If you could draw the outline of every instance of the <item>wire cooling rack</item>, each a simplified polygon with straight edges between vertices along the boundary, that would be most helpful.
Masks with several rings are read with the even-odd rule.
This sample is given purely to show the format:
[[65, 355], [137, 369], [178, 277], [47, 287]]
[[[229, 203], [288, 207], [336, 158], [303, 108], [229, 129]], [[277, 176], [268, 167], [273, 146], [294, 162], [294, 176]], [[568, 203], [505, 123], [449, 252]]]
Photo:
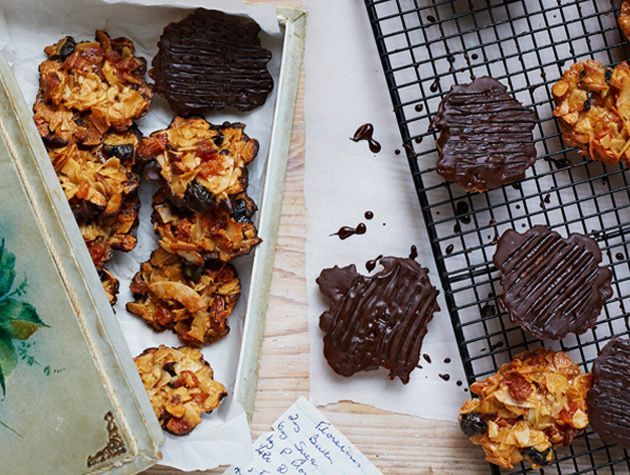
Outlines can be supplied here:
[[[610, 65], [630, 57], [628, 45], [617, 28], [618, 1], [513, 0], [509, 1], [485, 0], [365, 0], [410, 168], [413, 177], [469, 384], [493, 373], [517, 353], [541, 345], [566, 351], [588, 371], [593, 360], [611, 336], [630, 334], [630, 323], [625, 309], [630, 303], [630, 182], [622, 166], [609, 166], [589, 161], [564, 144], [552, 112], [551, 87], [571, 63], [592, 57]], [[497, 304], [496, 296], [500, 294], [499, 274], [491, 262], [497, 238], [507, 229], [522, 231], [536, 224], [546, 224], [566, 236], [574, 231], [592, 236], [601, 245], [605, 264], [612, 268], [614, 293], [593, 330], [557, 343], [539, 342], [511, 323]], [[523, 182], [484, 193], [468, 194], [444, 182], [436, 172], [435, 132], [429, 130], [430, 120], [451, 85], [488, 75], [500, 80], [522, 104], [536, 108], [539, 119], [534, 133], [538, 159]], [[558, 449], [555, 462], [544, 469], [544, 474], [595, 473], [629, 474], [630, 462], [628, 450], [604, 444], [590, 429], [567, 448]], [[523, 464], [514, 473], [528, 473], [536, 471]]]

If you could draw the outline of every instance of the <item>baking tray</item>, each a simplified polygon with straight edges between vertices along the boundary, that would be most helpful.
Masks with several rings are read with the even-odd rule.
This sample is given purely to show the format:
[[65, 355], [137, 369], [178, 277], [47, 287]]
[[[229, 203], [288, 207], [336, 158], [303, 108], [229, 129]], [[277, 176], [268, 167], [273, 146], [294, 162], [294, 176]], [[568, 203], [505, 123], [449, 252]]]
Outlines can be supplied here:
[[[437, 267], [468, 383], [489, 376], [516, 354], [542, 345], [566, 351], [586, 370], [610, 337], [630, 335], [630, 325], [626, 309], [630, 301], [630, 184], [624, 167], [589, 161], [564, 144], [552, 112], [551, 87], [571, 63], [592, 57], [610, 65], [629, 57], [629, 49], [616, 24], [619, 2], [586, 0], [570, 1], [543, 0], [481, 1], [364, 0], [366, 6]], [[496, 240], [506, 229], [524, 230], [536, 224], [545, 224], [565, 235], [575, 231], [596, 238], [603, 252], [605, 264], [613, 270], [613, 294], [593, 330], [579, 336], [569, 336], [557, 344], [535, 340], [510, 322], [495, 300], [500, 293], [499, 275], [492, 263]], [[468, 194], [445, 182], [436, 172], [436, 135], [428, 126], [445, 92], [455, 83], [464, 83], [487, 74], [503, 82], [519, 101], [536, 109], [539, 119], [534, 132], [538, 159], [523, 182], [483, 193]], [[604, 443], [589, 429], [568, 447], [557, 450], [555, 462], [544, 468], [544, 474], [595, 473], [627, 474], [630, 469], [629, 451]], [[537, 472], [522, 464], [513, 473]]]
[[295, 109], [301, 71], [306, 29], [306, 12], [298, 9], [278, 8], [278, 19], [284, 31], [284, 39], [280, 77], [278, 81], [278, 98], [274, 115], [274, 123], [264, 181], [264, 187], [260, 204], [261, 211], [258, 223], [259, 234], [264, 237], [264, 242], [256, 249], [252, 270], [252, 284], [248, 297], [249, 304], [245, 316], [245, 326], [235, 388], [235, 395], [251, 419], [254, 407], [260, 352], [269, 297], [273, 265], [280, 220], [280, 215]]

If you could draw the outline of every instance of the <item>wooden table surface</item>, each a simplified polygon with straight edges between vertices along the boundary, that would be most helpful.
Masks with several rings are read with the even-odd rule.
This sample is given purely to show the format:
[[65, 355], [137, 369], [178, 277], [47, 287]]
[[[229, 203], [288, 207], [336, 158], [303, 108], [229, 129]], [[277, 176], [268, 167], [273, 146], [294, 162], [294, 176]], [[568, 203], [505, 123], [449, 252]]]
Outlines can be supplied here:
[[[309, 397], [309, 351], [305, 270], [305, 230], [307, 224], [304, 195], [305, 130], [304, 115], [304, 90], [302, 78], [298, 99], [282, 208], [282, 212], [261, 359], [254, 417], [251, 426], [254, 438], [270, 429], [271, 425], [299, 396]], [[488, 474], [489, 470], [480, 450], [470, 445], [455, 424], [428, 420], [386, 412], [372, 407], [348, 402], [344, 402], [319, 408], [334, 425], [385, 474]], [[160, 466], [147, 470], [146, 475], [170, 475], [182, 472]], [[290, 6], [301, 6], [302, 0], [287, 0], [275, 3]], [[214, 470], [200, 473], [217, 474], [224, 470]], [[259, 0], [251, 3], [266, 3], [274, 0]]]

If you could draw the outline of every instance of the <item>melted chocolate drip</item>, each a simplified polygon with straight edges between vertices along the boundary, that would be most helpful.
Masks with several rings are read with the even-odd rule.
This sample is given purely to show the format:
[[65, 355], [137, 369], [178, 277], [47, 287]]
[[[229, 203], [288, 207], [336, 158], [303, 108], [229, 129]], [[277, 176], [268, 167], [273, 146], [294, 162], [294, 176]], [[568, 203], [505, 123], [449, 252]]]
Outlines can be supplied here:
[[468, 224], [471, 222], [471, 218], [469, 215], [469, 208], [468, 203], [464, 201], [457, 202], [455, 213], [456, 211], [456, 218], [464, 224]]
[[373, 139], [373, 135], [374, 131], [374, 126], [370, 123], [366, 123], [360, 126], [359, 126], [351, 140], [355, 142], [363, 141], [364, 140], [368, 142], [370, 151], [373, 153], [378, 153], [381, 149], [380, 143]]
[[370, 220], [374, 218], [374, 213], [372, 211], [368, 210], [367, 209], [364, 214], [365, 219]]
[[155, 80], [154, 89], [164, 97], [177, 112], [184, 115], [201, 114], [210, 110], [219, 110], [231, 106], [241, 111], [249, 111], [263, 104], [273, 87], [273, 80], [266, 67], [271, 57], [271, 52], [261, 47], [259, 38], [260, 26], [249, 18], [231, 15], [216, 11], [197, 9], [182, 21], [169, 24], [164, 30], [158, 44], [159, 50], [152, 63], [153, 67], [149, 75]]
[[624, 254], [622, 253], [616, 253], [615, 256], [616, 259], [620, 261], [624, 260], [625, 258]]
[[498, 341], [490, 345], [490, 349], [488, 350], [491, 352], [493, 352], [499, 348], [503, 347], [506, 344], [502, 341]]
[[339, 229], [336, 233], [331, 234], [331, 236], [338, 236], [342, 241], [354, 235], [362, 235], [367, 232], [367, 228], [364, 223], [360, 223], [354, 228], [348, 226], [344, 226]]
[[446, 181], [457, 184], [465, 190], [471, 192], [479, 192], [493, 189], [525, 178], [525, 171], [534, 163], [536, 156], [532, 133], [536, 120], [535, 111], [524, 107], [506, 92], [506, 87], [491, 77], [482, 77], [466, 85], [455, 85], [442, 101], [431, 126], [441, 132], [437, 142], [439, 155], [437, 170]]
[[450, 379], [450, 375], [448, 374], [439, 374], [438, 376], [445, 381], [449, 381]]
[[588, 394], [589, 419], [593, 428], [606, 443], [617, 444], [630, 450], [630, 399], [628, 395], [628, 388], [630, 384], [630, 339], [623, 339], [617, 338], [612, 340], [605, 346], [593, 365], [593, 384]]
[[537, 225], [522, 234], [510, 229], [501, 236], [493, 260], [494, 264], [501, 272], [501, 283], [503, 290], [500, 302], [510, 315], [511, 320], [539, 339], [561, 339], [570, 332], [580, 334], [593, 327], [605, 302], [612, 294], [610, 269], [599, 266], [603, 257], [597, 243], [590, 238], [579, 234], [572, 234], [566, 239], [544, 226]]
[[422, 356], [425, 361], [430, 364], [431, 362], [432, 364], [432, 360], [430, 356], [431, 355], [426, 354], [425, 352]]
[[445, 254], [448, 255], [452, 254], [452, 253], [454, 250], [454, 246], [453, 244], [449, 244], [446, 248], [445, 250]]
[[422, 112], [424, 108], [424, 105], [420, 103], [415, 106], [415, 111], [420, 112]]
[[409, 258], [415, 260], [418, 256], [418, 251], [416, 246], [414, 245], [412, 245], [410, 249], [410, 251]]
[[486, 318], [491, 317], [496, 315], [496, 307], [490, 303], [488, 301], [481, 309], [481, 314], [482, 318]]
[[324, 332], [324, 354], [331, 368], [340, 375], [350, 376], [360, 371], [374, 370], [381, 366], [390, 370], [389, 379], [399, 377], [403, 383], [408, 383], [410, 374], [418, 365], [422, 342], [434, 313], [439, 310], [436, 299], [437, 291], [431, 284], [426, 271], [415, 260], [385, 256], [380, 262], [383, 269], [371, 277], [359, 275], [354, 265], [341, 268], [335, 267], [323, 270], [317, 280], [321, 292], [331, 303], [330, 308], [320, 316], [320, 327]]
[[377, 258], [366, 261], [365, 266], [368, 272], [372, 272], [375, 268], [377, 264], [378, 261], [383, 258], [383, 255], [379, 255]]

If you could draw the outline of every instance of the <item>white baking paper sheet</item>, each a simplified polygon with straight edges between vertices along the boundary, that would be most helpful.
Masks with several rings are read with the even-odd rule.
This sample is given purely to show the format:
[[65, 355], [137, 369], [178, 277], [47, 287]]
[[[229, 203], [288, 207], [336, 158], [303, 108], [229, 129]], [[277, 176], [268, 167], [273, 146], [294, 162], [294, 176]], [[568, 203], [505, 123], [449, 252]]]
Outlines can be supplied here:
[[[411, 179], [364, 1], [306, 0], [310, 10], [310, 33], [307, 39], [306, 62], [306, 197], [309, 225], [306, 262], [309, 297], [309, 330], [311, 345], [311, 400], [320, 405], [348, 399], [386, 409], [432, 419], [455, 421], [459, 407], [468, 395], [455, 382], [463, 379], [458, 352], [445, 304], [431, 323], [421, 351], [431, 356], [432, 364], [420, 359], [421, 368], [412, 373], [409, 385], [387, 381], [384, 370], [342, 379], [329, 369], [322, 355], [322, 333], [318, 327], [319, 316], [326, 306], [314, 282], [321, 269], [335, 264], [355, 263], [361, 269], [365, 261], [380, 254], [407, 255], [410, 244], [418, 245], [420, 263], [429, 268], [433, 284], [440, 288], [422, 214]], [[534, 224], [549, 224], [564, 236], [571, 232], [586, 234], [629, 221], [626, 192], [610, 193], [625, 184], [625, 178], [614, 165], [608, 168], [617, 174], [608, 181], [590, 180], [583, 166], [550, 175], [555, 166], [539, 159], [535, 166], [539, 179], [522, 182], [521, 190], [506, 187], [507, 202], [501, 189], [470, 196], [475, 211], [485, 209], [490, 202], [497, 205], [491, 212], [475, 212], [484, 246], [480, 247], [472, 225], [461, 224], [469, 250], [458, 236], [441, 242], [443, 255], [450, 244], [455, 249], [445, 262], [448, 272], [466, 274], [470, 269], [486, 263], [494, 252], [493, 240], [511, 227], [510, 218], [521, 233]], [[603, 28], [592, 4], [579, 6], [547, 0], [497, 7], [503, 16], [515, 18], [514, 23], [502, 20], [495, 25], [497, 38], [509, 38], [519, 31], [519, 46], [511, 40], [500, 47], [487, 39], [488, 47], [474, 49], [481, 39], [466, 37], [466, 48], [479, 54], [472, 71], [477, 77], [491, 74], [516, 92], [516, 98], [528, 107], [534, 99], [541, 124], [533, 131], [539, 156], [564, 150], [552, 113], [551, 86], [572, 63], [567, 34], [581, 38], [584, 31], [599, 31]], [[421, 116], [412, 109], [423, 99], [416, 83], [420, 77], [425, 92], [430, 95], [435, 69], [427, 60], [431, 54], [444, 77], [436, 85], [443, 95], [455, 81], [465, 83], [471, 80], [453, 22], [431, 24], [430, 15], [440, 19], [453, 15], [451, 3], [415, 11], [417, 0], [377, 3], [380, 24], [390, 52], [391, 67], [399, 84], [414, 84], [398, 90], [408, 118]], [[626, 304], [618, 295], [629, 295], [628, 265], [614, 257], [616, 253], [628, 254], [621, 236], [612, 234], [599, 244], [610, 247], [603, 257], [619, 283], [605, 309], [614, 320], [578, 337], [570, 334], [563, 342], [569, 347], [583, 346], [568, 353], [578, 363], [589, 361], [597, 355], [596, 341], [604, 341], [612, 335], [627, 334]], [[468, 342], [476, 375], [488, 374], [510, 359], [507, 350], [491, 357], [487, 350], [521, 344], [524, 338], [520, 331], [511, 331], [506, 341], [501, 333], [511, 325], [506, 316], [463, 326], [463, 331]], [[469, 279], [453, 285], [462, 323], [480, 320], [481, 306], [470, 304], [502, 291], [483, 277], [475, 279], [476, 289], [463, 290]], [[572, 46], [580, 60], [591, 57], [609, 63], [604, 42], [620, 44], [614, 16], [605, 17], [607, 35], [591, 36], [590, 44], [576, 39]], [[431, 204], [445, 202], [432, 210], [435, 222], [454, 216], [450, 200], [466, 201], [468, 196], [454, 185], [452, 198], [445, 187], [430, 191]], [[363, 122], [372, 122], [383, 149], [378, 155], [370, 153], [365, 142], [353, 143], [346, 138]], [[368, 234], [343, 241], [327, 236], [342, 225], [355, 225], [364, 220]], [[562, 29], [543, 30], [540, 10], [548, 10], [546, 22], [561, 25], [565, 19], [583, 18], [567, 25], [567, 33]], [[427, 119], [410, 122], [411, 135], [426, 133], [429, 124]], [[436, 149], [431, 135], [413, 146], [417, 153]], [[435, 172], [423, 174], [425, 187], [442, 184], [444, 180]], [[453, 235], [453, 220], [436, 225], [439, 236]], [[436, 38], [451, 38], [449, 44], [454, 60], [452, 75], [443, 42]], [[435, 167], [436, 153], [421, 157], [420, 169]], [[601, 162], [588, 165], [593, 177], [606, 171]], [[457, 20], [460, 29], [477, 28], [468, 17]], [[612, 52], [613, 61], [622, 61], [625, 51], [620, 47]], [[429, 100], [430, 112], [436, 112], [440, 96]], [[550, 49], [551, 35], [565, 44]], [[367, 222], [362, 215], [369, 208], [376, 218]], [[432, 39], [431, 52], [425, 46], [407, 47], [421, 44]], [[492, 20], [478, 15], [479, 27]], [[559, 343], [545, 342], [548, 347], [559, 349]], [[570, 159], [578, 164], [583, 159], [575, 155]], [[541, 203], [540, 192], [550, 195]], [[490, 66], [481, 64], [486, 54]], [[450, 374], [448, 383], [439, 374]], [[566, 58], [563, 68], [556, 60]], [[418, 68], [403, 67], [416, 62]], [[589, 197], [599, 195], [598, 204]], [[543, 135], [556, 139], [540, 140]]]
[[[411, 180], [377, 51], [363, 1], [307, 0], [309, 23], [305, 60], [307, 129], [305, 187], [308, 222], [306, 265], [309, 304], [310, 366], [310, 398], [316, 405], [323, 405], [343, 400], [350, 400], [396, 412], [443, 420], [454, 420], [457, 407], [465, 400], [464, 386], [456, 387], [456, 381], [464, 379], [448, 314], [445, 310], [437, 313], [430, 325], [421, 350], [431, 358], [431, 364], [421, 358], [421, 368], [414, 371], [408, 384], [388, 380], [386, 370], [360, 373], [350, 378], [338, 376], [329, 368], [323, 356], [322, 333], [318, 325], [320, 315], [328, 305], [320, 296], [315, 280], [324, 267], [355, 264], [360, 272], [366, 273], [365, 262], [380, 255], [408, 256], [412, 245], [417, 245], [420, 263], [430, 270], [429, 275], [433, 284], [440, 287], [416, 194]], [[366, 142], [355, 143], [349, 140], [359, 125], [367, 122], [374, 123], [374, 137], [383, 145], [380, 154], [371, 153]], [[343, 225], [355, 226], [360, 222], [367, 224], [367, 234], [342, 240], [330, 235]], [[363, 218], [366, 210], [374, 211], [374, 219]], [[448, 382], [440, 378], [439, 374], [451, 376]], [[440, 296], [439, 304], [443, 310], [447, 308]], [[451, 363], [443, 362], [450, 357]]]
[[[1, 0], [0, 5], [0, 45], [9, 61], [28, 104], [33, 104], [38, 84], [38, 64], [45, 58], [43, 48], [68, 34], [78, 40], [93, 39], [95, 29], [105, 29], [112, 36], [126, 36], [134, 41], [138, 54], [150, 62], [157, 50], [156, 44], [164, 26], [187, 15], [191, 7], [203, 6], [233, 13], [247, 13], [266, 29], [261, 35], [263, 45], [272, 51], [273, 57], [268, 67], [276, 83], [279, 75], [282, 41], [273, 6], [244, 6], [241, 2], [227, 0], [208, 2], [169, 2], [144, 2], [163, 6], [140, 6], [142, 2], [106, 3], [96, 0], [71, 0], [21, 1]], [[166, 434], [162, 463], [183, 470], [207, 469], [226, 464], [247, 463], [251, 452], [251, 436], [244, 411], [238, 403], [229, 396], [220, 407], [211, 414], [189, 436], [179, 437]], [[118, 252], [108, 267], [120, 279], [120, 291], [115, 312], [132, 354], [137, 355], [146, 348], [163, 344], [180, 346], [178, 338], [171, 332], [156, 333], [125, 310], [125, 304], [132, 299], [129, 289], [130, 280], [158, 244], [150, 224], [151, 210], [150, 204], [155, 185], [144, 180], [140, 194], [142, 204], [137, 248], [127, 254]], [[252, 260], [250, 256], [234, 261], [242, 282], [241, 299], [229, 321], [231, 330], [224, 339], [203, 349], [204, 356], [215, 370], [215, 378], [225, 384], [231, 396], [234, 389], [243, 326]], [[268, 150], [275, 99], [275, 90], [261, 108], [247, 114], [218, 113], [207, 116], [211, 122], [236, 121], [246, 123], [246, 133], [260, 141], [259, 157], [249, 166], [250, 185], [247, 193], [258, 202], [261, 195], [263, 171]], [[163, 100], [156, 95], [148, 114], [137, 122], [144, 134], [167, 127], [174, 115]]]

